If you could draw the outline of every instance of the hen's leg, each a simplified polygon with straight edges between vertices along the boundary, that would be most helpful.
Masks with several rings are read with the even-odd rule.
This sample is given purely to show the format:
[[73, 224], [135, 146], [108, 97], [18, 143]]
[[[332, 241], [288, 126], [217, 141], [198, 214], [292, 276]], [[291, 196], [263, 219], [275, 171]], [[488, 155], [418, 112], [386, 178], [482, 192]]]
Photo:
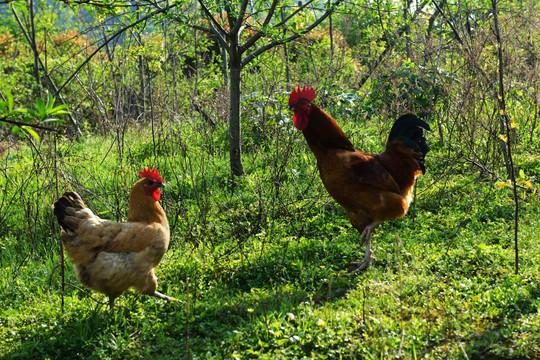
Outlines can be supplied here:
[[165, 300], [169, 302], [179, 302], [179, 300], [175, 298], [171, 297], [168, 296], [157, 291], [156, 291], [152, 294], [151, 294], [152, 296]]
[[109, 296], [109, 309], [111, 309], [112, 311], [114, 304], [114, 303], [116, 296], [110, 295]]
[[146, 279], [145, 286], [138, 289], [142, 292], [141, 293], [153, 296], [170, 302], [177, 302], [178, 300], [172, 297], [170, 297], [157, 291], [157, 278], [154, 273], [154, 272], [153, 268], [148, 274]]
[[363, 262], [353, 262], [349, 263], [349, 267], [348, 270], [354, 272], [363, 270], [367, 268], [370, 264], [370, 263], [374, 258], [372, 255], [372, 251], [370, 246], [371, 244], [371, 235], [374, 230], [377, 226], [382, 223], [378, 221], [376, 221], [366, 226], [361, 235], [361, 239], [360, 244], [361, 246], [365, 241], [366, 248]]

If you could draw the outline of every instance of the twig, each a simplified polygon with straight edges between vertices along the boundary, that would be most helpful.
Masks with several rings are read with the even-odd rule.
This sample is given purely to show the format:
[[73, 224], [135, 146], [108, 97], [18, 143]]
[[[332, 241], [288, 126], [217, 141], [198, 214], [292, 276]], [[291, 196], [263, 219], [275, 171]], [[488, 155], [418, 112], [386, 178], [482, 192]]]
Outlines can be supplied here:
[[[483, 171], [489, 174], [495, 178], [499, 181], [503, 182], [503, 178], [492, 170], [485, 166], [485, 165], [478, 162], [472, 159], [462, 155], [463, 159], [469, 162], [473, 165], [479, 168]], [[515, 186], [519, 187], [519, 188], [528, 192], [532, 192], [532, 189], [524, 186], [523, 185], [515, 184]], [[514, 182], [511, 183], [514, 184]]]
[[189, 276], [186, 280], [186, 324], [185, 345], [185, 358], [189, 360], [189, 348], [190, 326], [190, 302], [189, 281]]
[[116, 31], [109, 37], [105, 39], [101, 45], [94, 50], [61, 86], [56, 91], [55, 96], [59, 94], [67, 84], [69, 84], [71, 81], [82, 69], [101, 49], [109, 44], [113, 40], [119, 36], [126, 31], [139, 24], [146, 21], [156, 15], [160, 13], [166, 12], [171, 9], [177, 6], [179, 4], [173, 4], [164, 8], [157, 10], [122, 28]]
[[499, 115], [504, 122], [507, 140], [507, 147], [506, 147], [509, 163], [509, 175], [513, 185], [514, 209], [514, 238], [515, 264], [515, 274], [519, 274], [519, 248], [518, 244], [519, 208], [519, 199], [517, 193], [517, 186], [515, 176], [515, 168], [512, 155], [511, 144], [512, 144], [511, 137], [512, 134], [508, 115], [506, 109], [504, 86], [504, 72], [502, 48], [502, 44], [499, 27], [498, 18], [497, 0], [492, 0], [493, 17], [498, 48], [498, 63], [499, 67], [498, 72], [499, 90], [498, 95]]
[[58, 130], [53, 128], [35, 124], [26, 123], [13, 120], [10, 120], [5, 117], [1, 117], [0, 120], [0, 122], [4, 122], [19, 126], [27, 126], [40, 129], [49, 131], [58, 132]]
[[[19, 16], [14, 7], [11, 7], [11, 10], [18, 24], [21, 31], [28, 42], [31, 45], [32, 49], [35, 53], [35, 58], [43, 69], [46, 69], [46, 67], [37, 53], [37, 48], [31, 44], [33, 44], [31, 37], [27, 33]], [[47, 71], [45, 71], [44, 75], [47, 79], [49, 83], [52, 87], [56, 94], [55, 97], [58, 97], [63, 104], [68, 104], [60, 92], [57, 88], [56, 84], [51, 77]], [[78, 136], [82, 135], [80, 128], [76, 120], [70, 111], [67, 111], [67, 114], [70, 120], [75, 127]]]
[[[60, 258], [61, 280], [61, 309], [62, 313], [64, 312], [65, 296], [65, 264], [64, 257], [63, 244], [60, 240]], [[57, 161], [57, 134], [55, 134], [54, 139], [54, 162], [55, 182], [56, 198], [59, 198], [58, 174]]]

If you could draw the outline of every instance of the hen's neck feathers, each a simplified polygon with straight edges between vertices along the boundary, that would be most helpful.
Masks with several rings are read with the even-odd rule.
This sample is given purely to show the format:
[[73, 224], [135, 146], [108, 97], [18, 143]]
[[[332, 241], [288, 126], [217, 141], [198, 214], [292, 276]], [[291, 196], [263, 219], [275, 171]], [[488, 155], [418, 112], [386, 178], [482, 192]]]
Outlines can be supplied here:
[[128, 218], [128, 222], [158, 223], [169, 225], [164, 211], [159, 202], [155, 201], [152, 196], [146, 193], [142, 183], [143, 179], [136, 183], [133, 187], [130, 196]]
[[303, 131], [306, 140], [312, 151], [316, 154], [328, 148], [343, 149], [351, 151], [355, 151], [354, 147], [345, 134], [334, 119], [317, 105], [315, 104], [311, 104], [311, 110], [309, 116], [309, 121], [307, 126]]

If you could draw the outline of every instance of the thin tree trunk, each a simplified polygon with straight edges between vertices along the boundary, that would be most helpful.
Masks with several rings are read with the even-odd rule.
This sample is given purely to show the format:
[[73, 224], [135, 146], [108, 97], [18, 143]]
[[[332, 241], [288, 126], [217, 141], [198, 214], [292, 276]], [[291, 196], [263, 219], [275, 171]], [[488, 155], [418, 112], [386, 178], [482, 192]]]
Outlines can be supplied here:
[[[146, 100], [147, 96], [146, 92], [145, 73], [144, 61], [143, 56], [139, 53], [138, 58], [139, 75], [140, 85], [140, 99], [137, 99], [137, 103], [136, 105], [138, 109], [137, 114], [137, 118], [141, 114], [143, 114], [143, 118], [146, 119]], [[143, 46], [142, 42], [141, 31], [137, 31], [137, 37], [138, 45], [142, 47]], [[137, 11], [137, 19], [140, 22], [141, 14], [139, 11], [139, 7], [136, 3], [135, 7]]]
[[329, 18], [329, 29], [330, 45], [330, 49], [331, 57], [333, 60], [334, 56], [334, 40], [332, 14], [330, 14], [328, 18]]
[[230, 161], [231, 171], [233, 176], [239, 176], [244, 175], [244, 170], [241, 157], [241, 135], [240, 112], [241, 79], [241, 60], [240, 55], [233, 50], [233, 53], [230, 58], [230, 109], [229, 113]]
[[[137, 119], [142, 113], [144, 120], [146, 117], [146, 100], [147, 96], [146, 91], [145, 75], [144, 62], [142, 55], [138, 55], [138, 60], [140, 88], [140, 98], [136, 99]], [[139, 41], [141, 40], [139, 36]], [[142, 45], [141, 43], [138, 45]]]
[[[284, 50], [285, 62], [286, 80], [287, 86], [287, 91], [291, 90], [290, 89], [291, 82], [290, 69], [289, 54], [288, 47], [288, 43], [284, 43], [283, 46]], [[282, 11], [281, 14], [281, 21], [284, 22], [284, 15]], [[284, 37], [286, 34], [286, 29], [287, 28], [283, 27], [283, 31]]]
[[[224, 84], [227, 84], [229, 80], [228, 75], [228, 55], [227, 50], [218, 40], [217, 42], [218, 46], [220, 50], [221, 56], [222, 66], [222, 70], [223, 74]], [[220, 17], [223, 22], [223, 11], [220, 11]]]
[[506, 137], [506, 151], [504, 151], [505, 159], [508, 158], [507, 169], [509, 177], [512, 183], [514, 202], [514, 230], [515, 274], [519, 274], [519, 250], [518, 241], [519, 207], [519, 198], [517, 194], [517, 187], [515, 175], [515, 169], [512, 156], [512, 143], [511, 139], [512, 133], [508, 114], [506, 108], [504, 86], [504, 68], [502, 47], [498, 19], [498, 15], [497, 0], [492, 0], [492, 5], [495, 30], [498, 46], [498, 76], [499, 90], [498, 94], [499, 116], [502, 128], [504, 126]]
[[36, 35], [34, 17], [34, 4], [33, 0], [29, 0], [30, 20], [30, 38], [31, 42], [30, 43], [34, 56], [34, 75], [36, 80], [38, 93], [41, 98], [41, 84], [39, 68], [39, 61], [40, 63], [39, 54], [37, 48], [36, 39]]
[[414, 22], [419, 14], [421, 14], [427, 2], [423, 1], [417, 8], [414, 14], [410, 17], [408, 22], [398, 29], [396, 31], [392, 36], [387, 38], [386, 41], [385, 47], [381, 54], [368, 65], [368, 71], [360, 78], [358, 85], [360, 89], [371, 76], [376, 69], [385, 58], [390, 56], [393, 50], [395, 45], [404, 33], [408, 32], [409, 30], [410, 23]]
[[[287, 86], [290, 86], [291, 84], [290, 68], [289, 57], [288, 47], [286, 43], [283, 46], [284, 50], [285, 62], [286, 80]], [[289, 88], [286, 90], [290, 90]]]
[[[411, 58], [410, 37], [410, 28], [408, 25], [405, 30], [405, 46], [406, 50], [407, 58]], [[410, 2], [411, 1], [408, 0], [404, 1], [403, 14], [404, 24], [408, 24], [408, 11], [410, 6]]]
[[[45, 69], [45, 66], [39, 57], [37, 53], [37, 49], [33, 43], [31, 38], [27, 32], [19, 16], [14, 7], [12, 7], [11, 10], [19, 27], [25, 38], [31, 47], [35, 55], [34, 59], [38, 61], [39, 66], [43, 69]], [[57, 87], [53, 80], [47, 72], [44, 73], [45, 77], [57, 96], [62, 104], [67, 104], [64, 98], [59, 92]], [[75, 127], [76, 132], [77, 136], [83, 135], [76, 120], [68, 109], [68, 116], [70, 120]]]

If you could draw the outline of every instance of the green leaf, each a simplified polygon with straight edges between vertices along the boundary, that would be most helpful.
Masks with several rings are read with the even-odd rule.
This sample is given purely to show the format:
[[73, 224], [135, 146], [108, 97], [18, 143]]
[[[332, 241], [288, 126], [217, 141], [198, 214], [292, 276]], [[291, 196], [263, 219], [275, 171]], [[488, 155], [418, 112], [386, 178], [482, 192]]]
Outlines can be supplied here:
[[40, 138], [38, 134], [30, 127], [26, 126], [22, 126], [21, 128], [30, 135], [37, 141], [39, 142], [40, 140]]
[[45, 102], [41, 99], [37, 98], [35, 102], [35, 106], [34, 104], [36, 110], [35, 114], [36, 114], [38, 118], [43, 119], [41, 118], [45, 118], [46, 114], [46, 106]]
[[25, 108], [21, 107], [18, 108], [13, 110], [8, 114], [13, 115], [24, 115], [22, 116], [29, 114], [29, 110]]
[[54, 118], [48, 118], [44, 120], [43, 119], [42, 123], [58, 123], [63, 124], [64, 122], [65, 121], [60, 119]]
[[6, 90], [5, 94], [7, 98], [8, 108], [8, 112], [11, 112], [13, 110], [14, 104], [14, 99], [12, 93], [11, 94], [10, 90]]
[[66, 105], [60, 105], [47, 111], [47, 115], [55, 115], [66, 114], [69, 112], [63, 109], [65, 109], [69, 106]]
[[12, 1], [11, 6], [17, 10], [18, 10], [22, 12], [26, 15], [29, 13], [27, 8], [23, 3], [19, 2], [13, 2]]
[[5, 113], [7, 116], [8, 111], [5, 110], [7, 110], [8, 102], [6, 101], [0, 101], [0, 114], [3, 113]]

